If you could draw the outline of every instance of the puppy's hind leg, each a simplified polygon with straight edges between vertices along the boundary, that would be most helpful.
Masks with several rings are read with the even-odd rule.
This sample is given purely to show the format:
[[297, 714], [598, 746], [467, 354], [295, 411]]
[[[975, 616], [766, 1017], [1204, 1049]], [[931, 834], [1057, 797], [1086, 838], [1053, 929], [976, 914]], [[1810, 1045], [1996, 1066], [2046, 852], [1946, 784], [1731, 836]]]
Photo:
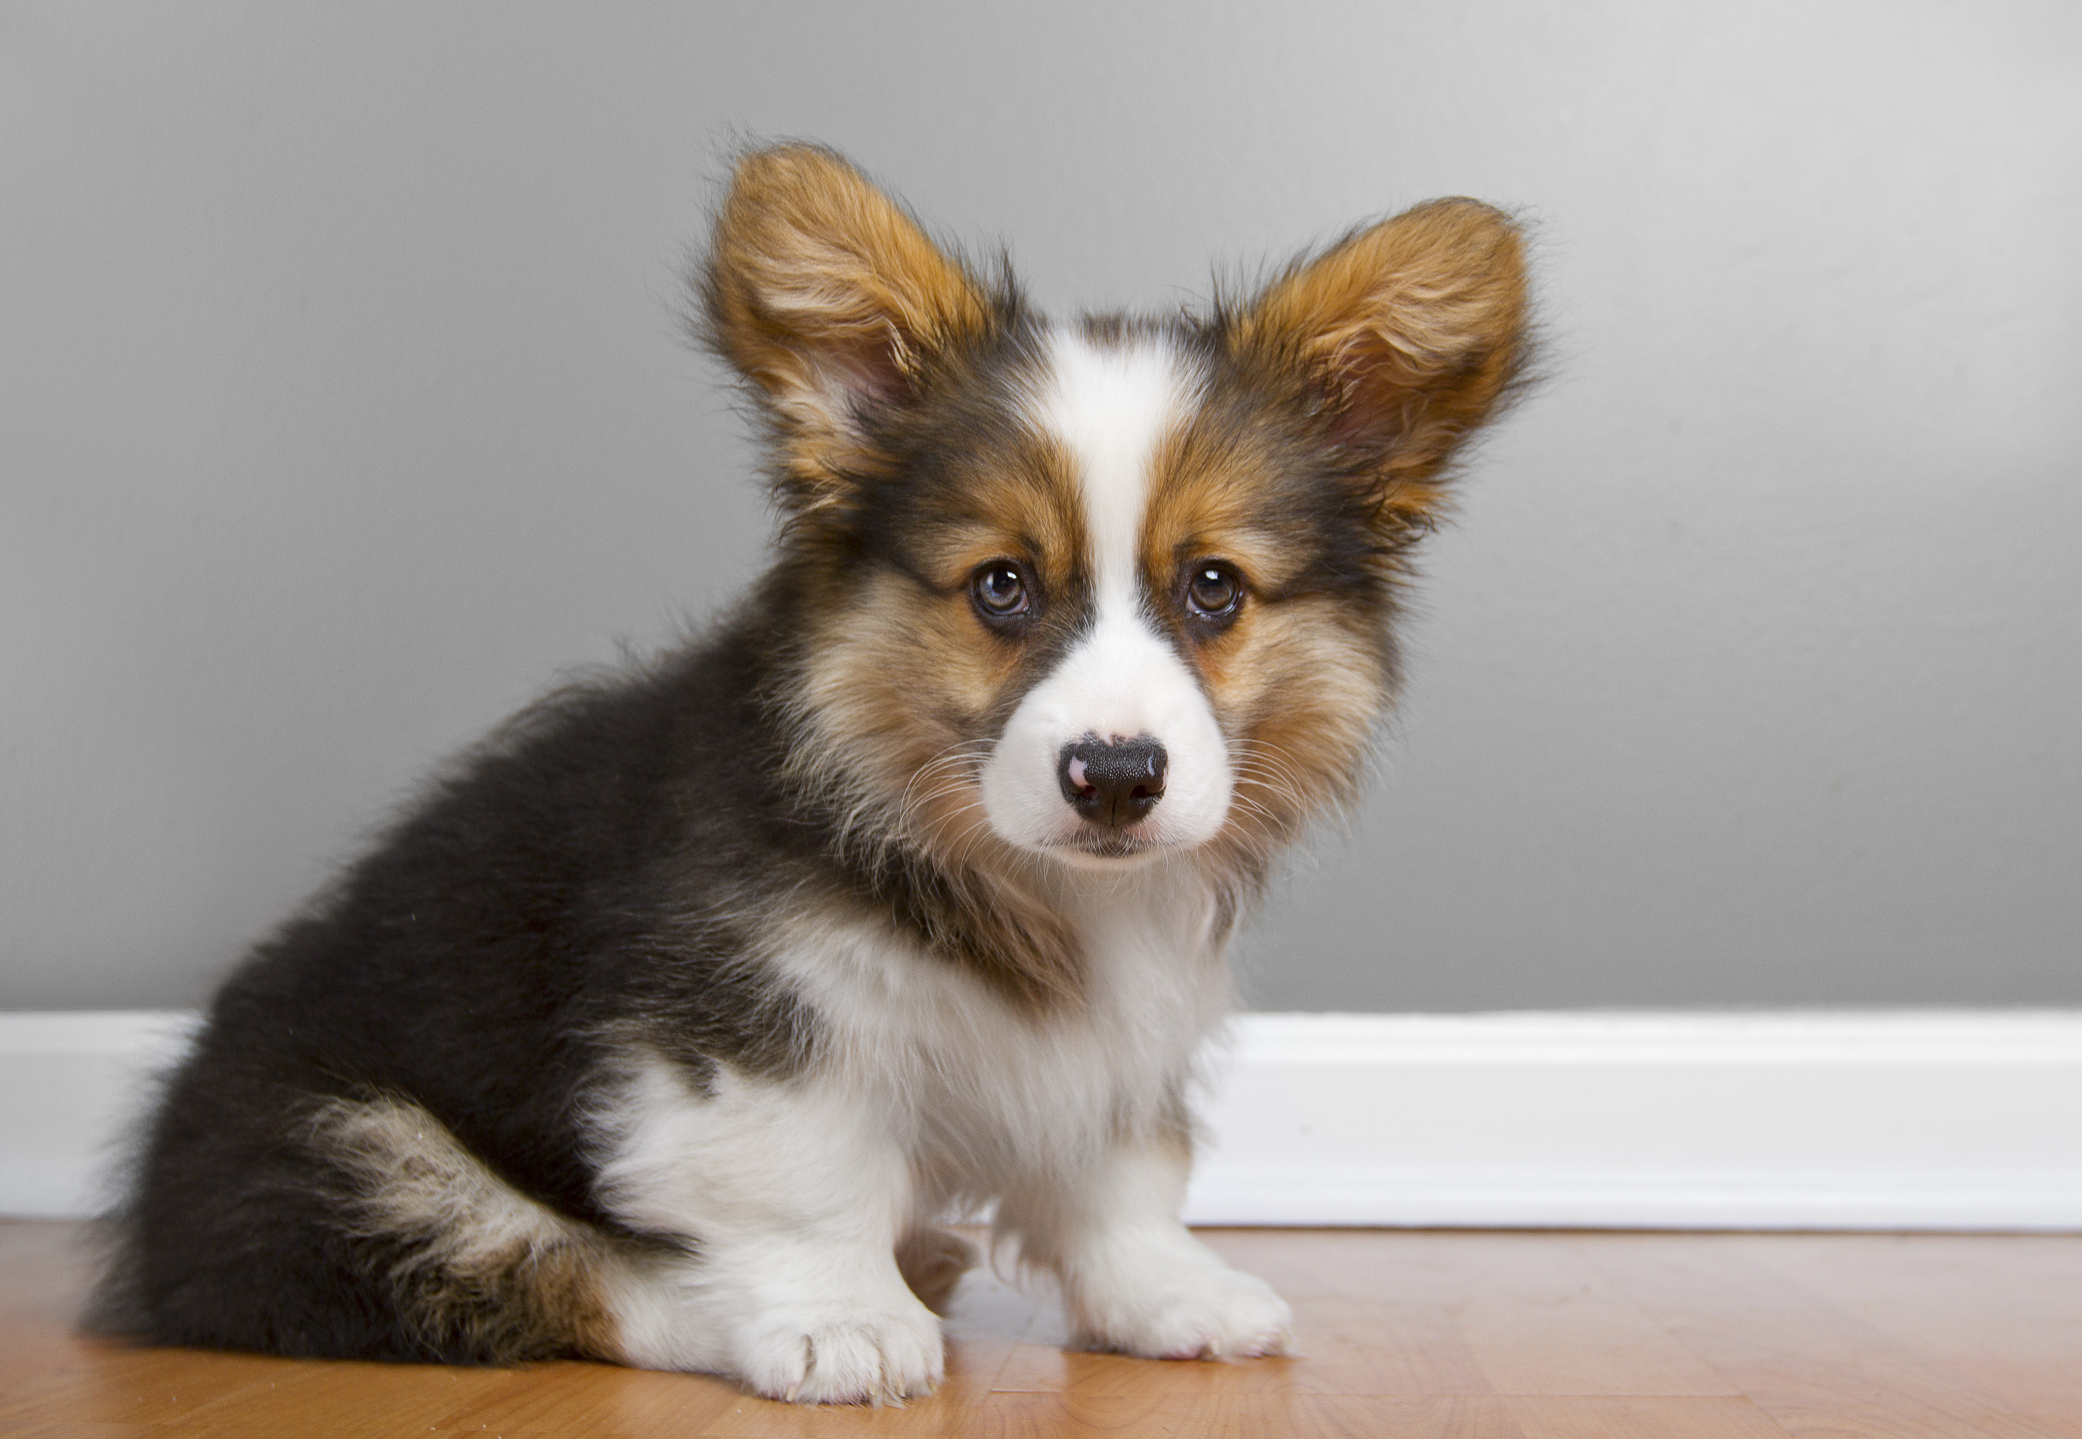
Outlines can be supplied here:
[[600, 1198], [630, 1228], [678, 1240], [683, 1249], [642, 1264], [610, 1297], [626, 1363], [727, 1374], [770, 1398], [829, 1403], [894, 1402], [931, 1392], [945, 1375], [939, 1321], [907, 1284], [897, 1260], [897, 1244], [910, 1226], [911, 1184], [907, 1161], [871, 1102], [809, 1076], [769, 1082], [719, 1067], [702, 1093], [669, 1061], [653, 1057], [637, 1065], [602, 1117], [613, 1139], [600, 1171]]
[[617, 1358], [619, 1346], [602, 1300], [629, 1267], [621, 1246], [584, 1223], [565, 1217], [515, 1190], [466, 1149], [433, 1115], [411, 1101], [382, 1095], [323, 1104], [309, 1121], [307, 1141], [346, 1181], [335, 1197], [334, 1223], [368, 1281], [387, 1301], [386, 1307], [426, 1356], [453, 1362], [510, 1364], [555, 1357]]
[[617, 1245], [592, 1227], [557, 1213], [507, 1185], [419, 1104], [395, 1095], [318, 1096], [197, 1065], [178, 1075], [141, 1163], [140, 1193], [113, 1223], [118, 1249], [85, 1323], [89, 1330], [153, 1342], [318, 1357], [503, 1365], [565, 1356], [617, 1357], [616, 1339], [600, 1297], [624, 1264]]

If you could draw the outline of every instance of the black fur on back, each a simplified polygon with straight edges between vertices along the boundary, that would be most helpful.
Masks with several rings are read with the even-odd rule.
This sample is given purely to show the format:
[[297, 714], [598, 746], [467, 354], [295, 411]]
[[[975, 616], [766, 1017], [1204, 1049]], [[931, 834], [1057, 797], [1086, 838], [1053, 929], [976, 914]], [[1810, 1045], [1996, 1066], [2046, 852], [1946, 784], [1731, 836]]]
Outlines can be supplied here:
[[774, 695], [794, 631], [785, 575], [779, 572], [707, 638], [635, 674], [564, 689], [518, 716], [444, 779], [315, 906], [259, 947], [222, 987], [191, 1054], [170, 1078], [134, 1160], [134, 1198], [112, 1222], [113, 1255], [88, 1327], [151, 1341], [308, 1355], [498, 1362], [533, 1356], [499, 1344], [479, 1353], [408, 1323], [390, 1287], [403, 1258], [394, 1239], [353, 1232], [337, 1200], [349, 1183], [309, 1141], [313, 1116], [329, 1101], [398, 1097], [420, 1105], [511, 1187], [618, 1244], [641, 1249], [669, 1241], [624, 1231], [595, 1201], [583, 1106], [609, 1038], [639, 1038], [703, 1081], [717, 1062], [778, 1077], [805, 1065], [819, 1046], [816, 1016], [745, 953], [774, 894], [823, 894], [904, 920], [918, 905], [899, 870], [849, 871], [834, 860], [831, 820], [778, 778], [788, 739]]

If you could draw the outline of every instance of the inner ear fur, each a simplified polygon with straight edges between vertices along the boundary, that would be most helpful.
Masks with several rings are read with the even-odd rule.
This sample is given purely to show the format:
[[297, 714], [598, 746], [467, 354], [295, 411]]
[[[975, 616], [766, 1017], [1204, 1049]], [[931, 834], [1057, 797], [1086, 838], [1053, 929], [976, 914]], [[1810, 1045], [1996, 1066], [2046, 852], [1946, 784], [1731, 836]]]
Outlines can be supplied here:
[[1231, 333], [1250, 360], [1299, 378], [1309, 402], [1356, 469], [1380, 486], [1386, 518], [1422, 526], [1435, 516], [1446, 466], [1459, 443], [1496, 413], [1523, 376], [1530, 349], [1527, 288], [1522, 239], [1506, 214], [1478, 201], [1457, 198], [1432, 201], [1348, 236], [1318, 257], [1298, 261], [1266, 288]]
[[865, 423], [875, 409], [905, 402], [930, 354], [987, 329], [992, 313], [987, 294], [959, 261], [942, 252], [903, 209], [834, 152], [809, 145], [789, 144], [747, 153], [738, 161], [699, 282], [709, 344], [758, 387], [779, 430], [785, 467], [812, 492], [793, 497], [813, 503], [820, 479], [873, 465]]

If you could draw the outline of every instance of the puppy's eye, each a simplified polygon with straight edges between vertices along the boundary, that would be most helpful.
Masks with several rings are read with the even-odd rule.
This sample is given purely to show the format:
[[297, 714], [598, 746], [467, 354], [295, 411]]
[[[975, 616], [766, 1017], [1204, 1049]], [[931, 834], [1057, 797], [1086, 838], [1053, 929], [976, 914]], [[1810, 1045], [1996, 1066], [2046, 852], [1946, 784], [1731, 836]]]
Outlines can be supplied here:
[[972, 577], [971, 586], [972, 597], [979, 612], [986, 620], [999, 621], [1013, 619], [1025, 614], [1030, 609], [1030, 598], [1025, 580], [1018, 567], [1007, 561], [993, 561], [979, 568]]
[[1240, 576], [1229, 565], [1216, 561], [1202, 561], [1190, 570], [1186, 591], [1186, 604], [1192, 614], [1201, 619], [1221, 621], [1233, 617], [1244, 597], [1244, 587]]

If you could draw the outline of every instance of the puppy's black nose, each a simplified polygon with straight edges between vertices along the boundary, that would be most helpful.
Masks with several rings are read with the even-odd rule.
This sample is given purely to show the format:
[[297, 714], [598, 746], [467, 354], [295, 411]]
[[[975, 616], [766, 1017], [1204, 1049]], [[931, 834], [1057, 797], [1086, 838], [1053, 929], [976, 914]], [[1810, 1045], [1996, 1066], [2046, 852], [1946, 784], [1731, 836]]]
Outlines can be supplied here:
[[1164, 794], [1167, 759], [1163, 746], [1149, 735], [1109, 743], [1091, 735], [1063, 747], [1059, 759], [1059, 781], [1065, 798], [1085, 820], [1105, 828], [1122, 829], [1144, 818]]

